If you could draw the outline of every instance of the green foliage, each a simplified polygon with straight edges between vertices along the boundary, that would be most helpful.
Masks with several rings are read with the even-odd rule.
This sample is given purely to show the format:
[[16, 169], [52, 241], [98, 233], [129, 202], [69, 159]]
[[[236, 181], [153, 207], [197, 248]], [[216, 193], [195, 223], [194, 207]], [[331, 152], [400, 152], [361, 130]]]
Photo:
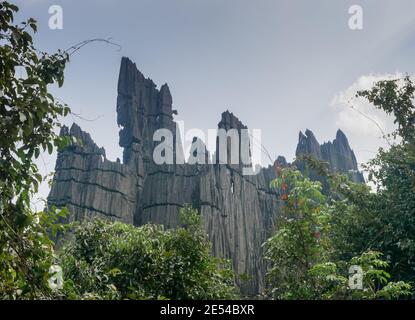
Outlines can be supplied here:
[[291, 299], [308, 299], [310, 292], [304, 285], [309, 277], [308, 270], [315, 264], [321, 261], [327, 251], [328, 242], [325, 235], [329, 228], [325, 203], [325, 198], [321, 192], [321, 184], [303, 177], [299, 171], [288, 168], [283, 168], [280, 176], [272, 183], [274, 187], [280, 188], [285, 184], [285, 189], [288, 194], [283, 214], [279, 218], [277, 222], [277, 233], [265, 243], [265, 257], [272, 264], [267, 277], [272, 285], [272, 296], [276, 298]]
[[65, 227], [58, 223], [58, 220], [66, 216], [66, 210], [60, 210], [52, 207], [48, 212], [38, 212], [36, 213], [29, 211], [24, 216], [25, 221], [23, 226], [19, 229], [14, 225], [10, 225], [6, 219], [1, 219], [0, 244], [0, 299], [49, 299], [55, 297], [47, 282], [51, 276], [50, 268], [56, 261], [56, 257], [53, 248], [54, 244], [48, 236], [50, 233], [55, 234], [59, 231], [64, 231]]
[[197, 211], [189, 207], [185, 207], [179, 212], [185, 226], [167, 231], [160, 225], [145, 225], [139, 228], [118, 222], [112, 223], [100, 220], [96, 220], [83, 224], [76, 230], [74, 241], [66, 248], [61, 256], [64, 275], [66, 281], [64, 293], [69, 298], [94, 299], [219, 299], [232, 298], [234, 294], [234, 276], [228, 261], [221, 260], [211, 256], [211, 246], [204, 231], [200, 225], [200, 216]]
[[3, 203], [5, 212], [9, 209], [7, 201], [16, 197], [16, 202], [29, 204], [29, 190], [36, 190], [42, 178], [32, 160], [40, 155], [41, 150], [51, 153], [54, 146], [58, 146], [60, 141], [54, 130], [59, 124], [57, 120], [58, 116], [65, 115], [69, 112], [69, 108], [56, 101], [48, 91], [48, 85], [55, 84], [62, 85], [64, 77], [64, 68], [69, 59], [67, 54], [61, 52], [51, 55], [44, 53], [39, 54], [33, 44], [31, 35], [28, 30], [36, 31], [36, 20], [30, 19], [18, 25], [13, 25], [13, 15], [19, 8], [6, 2], [0, 2], [0, 13], [2, 17], [0, 21], [0, 39], [3, 43], [0, 49], [0, 151], [1, 155], [0, 164], [0, 174], [1, 178], [0, 189], [2, 196], [6, 203]]
[[49, 269], [53, 262], [53, 244], [47, 236], [47, 231], [55, 232], [62, 227], [56, 223], [60, 215], [53, 209], [48, 212], [34, 213], [30, 206], [31, 195], [36, 192], [42, 179], [34, 162], [35, 158], [39, 157], [42, 149], [51, 153], [54, 147], [62, 144], [61, 140], [57, 137], [54, 130], [59, 126], [58, 117], [69, 113], [69, 108], [57, 102], [48, 91], [48, 85], [57, 84], [61, 87], [64, 78], [63, 72], [69, 56], [62, 52], [51, 55], [40, 53], [34, 47], [31, 34], [37, 30], [36, 22], [33, 18], [14, 26], [14, 14], [19, 10], [16, 6], [1, 0], [0, 5], [0, 75], [0, 278], [0, 298], [47, 298], [53, 295], [47, 284], [50, 275]]
[[358, 97], [364, 97], [375, 106], [375, 107], [384, 111], [389, 115], [393, 115], [395, 119], [394, 121], [398, 126], [397, 130], [390, 135], [395, 137], [399, 136], [403, 139], [404, 143], [415, 143], [415, 109], [413, 104], [415, 89], [410, 76], [407, 76], [403, 79], [385, 80], [377, 82], [370, 90], [359, 91], [357, 94]]
[[[326, 231], [321, 234], [325, 248], [309, 236], [316, 223], [306, 212], [310, 209], [298, 203], [297, 220], [279, 221], [277, 233], [267, 243], [267, 255], [272, 267], [269, 274], [271, 286], [274, 290], [274, 297], [280, 298], [363, 299], [394, 299], [406, 297], [412, 294], [412, 284], [415, 280], [415, 108], [413, 104], [415, 89], [409, 75], [404, 79], [381, 81], [376, 83], [372, 89], [358, 92], [357, 96], [364, 97], [376, 107], [394, 116], [397, 130], [385, 136], [391, 146], [388, 150], [380, 149], [376, 157], [364, 166], [371, 182], [376, 187], [374, 192], [369, 186], [350, 182], [346, 176], [330, 172], [325, 164], [308, 156], [302, 158], [310, 169], [327, 182], [327, 200], [321, 211], [326, 213], [325, 223], [318, 227]], [[347, 283], [349, 265], [359, 265], [363, 271], [363, 290], [351, 290]], [[305, 262], [300, 270], [288, 267], [295, 262], [285, 263], [290, 257]], [[298, 196], [298, 191], [296, 196], [288, 196], [288, 201], [283, 218], [293, 212], [290, 200]], [[304, 197], [314, 199], [313, 191], [303, 189]], [[303, 185], [305, 180], [297, 172], [293, 175]], [[310, 250], [318, 255], [306, 255]], [[281, 186], [277, 179], [274, 185]], [[395, 140], [392, 145], [390, 138]]]
[[[388, 263], [381, 259], [382, 254], [374, 251], [367, 251], [358, 256], [354, 257], [347, 263], [340, 261], [336, 263], [331, 262], [327, 262], [315, 265], [309, 269], [310, 296], [315, 299], [395, 299], [406, 297], [411, 295], [411, 285], [402, 281], [398, 282], [389, 282], [390, 275], [386, 270], [388, 267]], [[361, 268], [362, 272], [362, 288], [351, 288], [349, 285], [349, 278], [351, 275], [348, 271], [351, 266], [357, 266]]]
[[[277, 232], [265, 244], [265, 258], [270, 262], [270, 268], [268, 272], [268, 279], [272, 297], [279, 299], [374, 299], [381, 298], [392, 299], [405, 297], [411, 294], [411, 285], [403, 281], [395, 282], [389, 282], [391, 277], [387, 271], [389, 264], [380, 258], [382, 254], [371, 250], [359, 251], [344, 240], [342, 232], [357, 232], [365, 233], [366, 223], [362, 227], [360, 218], [354, 215], [355, 207], [346, 200], [335, 197], [324, 197], [321, 192], [321, 184], [303, 177], [301, 173], [291, 168], [285, 168], [273, 183], [273, 187], [281, 187], [285, 182], [288, 195], [283, 213], [277, 222]], [[332, 174], [331, 179], [332, 185], [336, 185], [338, 190], [357, 202], [371, 195], [366, 186], [348, 183], [346, 177]], [[349, 268], [352, 264], [362, 268], [363, 289], [349, 288]], [[348, 250], [346, 254], [338, 249]], [[352, 252], [358, 252], [354, 257]], [[316, 164], [311, 163], [315, 169]], [[351, 255], [349, 259], [344, 258]]]
[[368, 173], [370, 182], [375, 185], [376, 192], [372, 192], [367, 188], [347, 183], [345, 188], [335, 188], [341, 195], [344, 201], [337, 203], [335, 222], [336, 228], [336, 248], [339, 258], [350, 258], [350, 254], [357, 254], [369, 249], [382, 252], [390, 263], [390, 271], [394, 280], [415, 281], [415, 130], [414, 121], [415, 117], [414, 96], [414, 88], [411, 79], [407, 77], [402, 80], [381, 81], [375, 85], [373, 89], [358, 93], [358, 95], [365, 97], [377, 107], [394, 116], [398, 129], [390, 135], [396, 138], [395, 142], [388, 150], [380, 149], [376, 157], [364, 166]]

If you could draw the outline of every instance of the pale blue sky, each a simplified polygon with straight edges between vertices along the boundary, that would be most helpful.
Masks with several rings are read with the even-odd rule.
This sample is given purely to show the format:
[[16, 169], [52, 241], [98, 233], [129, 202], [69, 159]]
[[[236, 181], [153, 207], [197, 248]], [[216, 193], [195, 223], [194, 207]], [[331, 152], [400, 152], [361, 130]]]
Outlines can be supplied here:
[[[121, 158], [121, 150], [118, 146], [118, 129], [116, 123], [116, 86], [121, 56], [127, 56], [134, 61], [142, 72], [160, 86], [167, 81], [172, 92], [175, 108], [179, 110], [178, 120], [184, 120], [186, 128], [216, 128], [222, 111], [229, 109], [251, 128], [262, 129], [262, 141], [273, 156], [285, 155], [290, 161], [294, 155], [299, 130], [311, 129], [321, 142], [333, 139], [339, 126], [346, 134], [360, 162], [370, 158], [380, 144], [379, 133], [374, 125], [346, 107], [344, 96], [378, 78], [407, 72], [413, 74], [415, 65], [415, 1], [411, 0], [256, 0], [70, 0], [18, 0], [21, 11], [19, 19], [32, 15], [39, 21], [39, 32], [36, 37], [37, 45], [42, 50], [64, 49], [82, 40], [93, 38], [110, 38], [122, 46], [122, 50], [100, 43], [91, 44], [74, 55], [67, 69], [64, 88], [54, 91], [56, 95], [70, 105], [71, 109], [85, 118], [98, 119], [91, 122], [74, 119], [83, 129], [90, 133], [99, 146], [104, 146], [110, 159]], [[54, 4], [62, 5], [64, 15], [64, 30], [50, 30], [48, 26], [48, 7]], [[364, 29], [354, 32], [348, 28], [349, 6], [360, 3], [364, 14]], [[369, 106], [361, 104], [362, 109], [387, 126], [387, 121], [378, 113], [372, 113]], [[46, 167], [49, 171], [54, 169], [54, 157], [45, 157]], [[66, 123], [74, 121], [70, 116]]]

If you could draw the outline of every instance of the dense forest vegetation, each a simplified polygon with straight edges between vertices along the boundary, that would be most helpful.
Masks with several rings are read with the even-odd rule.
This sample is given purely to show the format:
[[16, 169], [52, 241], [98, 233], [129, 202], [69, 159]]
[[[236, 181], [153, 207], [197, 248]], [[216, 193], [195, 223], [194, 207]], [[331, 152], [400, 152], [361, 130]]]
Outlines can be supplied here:
[[[76, 225], [61, 224], [68, 212], [63, 208], [50, 207], [38, 213], [32, 209], [31, 198], [44, 178], [39, 174], [35, 161], [43, 152], [66, 147], [72, 140], [55, 135], [60, 126], [60, 118], [70, 113], [70, 108], [58, 102], [49, 91], [49, 85], [63, 86], [65, 66], [69, 63], [70, 52], [44, 53], [36, 50], [31, 35], [38, 30], [34, 18], [15, 25], [14, 16], [19, 8], [3, 0], [0, 4], [0, 208], [0, 299], [231, 299], [239, 296], [230, 262], [212, 256], [210, 243], [202, 227], [200, 213], [188, 206], [180, 211], [182, 227], [170, 230], [153, 224], [136, 227], [118, 222], [95, 220]], [[277, 178], [272, 184], [285, 204], [283, 213], [276, 223], [276, 232], [264, 245], [264, 257], [269, 265], [267, 289], [263, 297], [273, 299], [387, 299], [412, 298], [415, 278], [415, 127], [414, 86], [410, 75], [402, 79], [380, 81], [369, 90], [357, 92], [357, 96], [365, 98], [377, 108], [394, 117], [397, 129], [386, 137], [390, 143], [388, 150], [380, 149], [374, 159], [364, 166], [374, 187], [353, 183], [344, 176], [328, 170], [326, 164], [306, 156], [296, 160], [306, 163], [309, 172], [317, 173], [321, 181], [312, 181], [292, 166], [277, 169]], [[72, 234], [58, 251], [52, 240], [69, 229]], [[322, 192], [322, 182], [329, 186], [327, 192]], [[23, 70], [24, 77], [18, 77], [18, 70]]]

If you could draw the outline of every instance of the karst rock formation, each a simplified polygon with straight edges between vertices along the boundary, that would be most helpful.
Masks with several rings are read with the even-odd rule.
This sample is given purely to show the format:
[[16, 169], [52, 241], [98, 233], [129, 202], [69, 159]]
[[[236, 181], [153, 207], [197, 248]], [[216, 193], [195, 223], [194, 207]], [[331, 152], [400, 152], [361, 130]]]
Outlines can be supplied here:
[[[283, 204], [278, 193], [270, 187], [270, 183], [275, 177], [275, 167], [261, 168], [257, 175], [242, 175], [242, 165], [226, 164], [156, 164], [153, 159], [153, 151], [158, 142], [153, 142], [153, 134], [157, 129], [166, 128], [176, 133], [176, 124], [173, 119], [172, 97], [167, 83], [158, 89], [152, 80], [145, 77], [128, 58], [122, 58], [118, 84], [117, 113], [117, 122], [122, 129], [119, 134], [119, 144], [124, 149], [122, 162], [118, 160], [114, 162], [106, 159], [105, 150], [96, 145], [90, 135], [74, 124], [69, 128], [63, 127], [60, 134], [73, 136], [77, 142], [58, 153], [53, 183], [48, 199], [48, 205], [67, 206], [70, 213], [69, 219], [80, 221], [97, 217], [121, 221], [139, 226], [148, 223], [162, 224], [169, 229], [179, 224], [178, 211], [184, 204], [190, 204], [201, 212], [205, 228], [213, 245], [214, 254], [221, 257], [231, 259], [236, 274], [249, 276], [238, 284], [243, 294], [252, 296], [260, 293], [265, 287], [266, 264], [263, 259], [261, 246], [274, 230], [274, 221], [281, 211]], [[320, 145], [311, 131], [300, 134], [296, 155], [311, 154], [328, 162], [333, 169], [348, 173], [352, 179], [359, 182], [363, 181], [363, 176], [358, 172], [356, 159], [343, 132], [339, 130], [334, 141]], [[226, 130], [246, 128], [236, 116], [227, 111], [222, 114], [218, 127]], [[282, 166], [287, 164], [282, 156], [276, 160]], [[175, 156], [182, 156], [179, 150], [174, 150]], [[175, 133], [174, 140], [180, 139]], [[202, 143], [195, 138], [194, 143]]]

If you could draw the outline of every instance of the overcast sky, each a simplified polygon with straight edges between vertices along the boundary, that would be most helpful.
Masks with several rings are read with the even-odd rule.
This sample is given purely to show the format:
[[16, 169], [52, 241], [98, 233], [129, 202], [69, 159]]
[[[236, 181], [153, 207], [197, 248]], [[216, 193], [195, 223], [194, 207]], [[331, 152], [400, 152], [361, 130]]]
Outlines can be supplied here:
[[[116, 88], [121, 56], [127, 56], [134, 61], [142, 72], [159, 86], [167, 81], [173, 96], [174, 106], [179, 112], [176, 120], [185, 120], [185, 129], [198, 128], [205, 130], [216, 127], [224, 110], [229, 109], [251, 128], [262, 129], [262, 141], [273, 157], [283, 155], [293, 160], [299, 130], [311, 129], [321, 143], [333, 139], [338, 128], [345, 132], [360, 163], [373, 157], [378, 147], [383, 144], [380, 131], [373, 122], [348, 107], [347, 102], [357, 89], [368, 88], [378, 79], [398, 77], [415, 71], [415, 1], [411, 0], [297, 0], [70, 0], [18, 0], [21, 10], [18, 21], [30, 15], [38, 20], [39, 30], [35, 40], [39, 49], [50, 51], [67, 48], [85, 39], [108, 38], [121, 45], [121, 49], [97, 42], [86, 47], [73, 56], [67, 70], [64, 88], [54, 91], [55, 95], [68, 104], [74, 112], [94, 121], [87, 121], [69, 117], [65, 123], [74, 121], [91, 134], [98, 145], [105, 147], [109, 159], [121, 158], [122, 151], [118, 144], [118, 128], [116, 122]], [[362, 101], [355, 101], [354, 106], [376, 121], [386, 130], [390, 129], [390, 122], [384, 115]], [[63, 30], [51, 30], [48, 26], [49, 15], [48, 10], [51, 5], [60, 5], [63, 10]], [[350, 30], [349, 25], [349, 7], [355, 4], [361, 5], [363, 12], [363, 30]], [[44, 156], [45, 164], [41, 163], [42, 170], [53, 171], [55, 158]], [[48, 193], [44, 187], [43, 196]]]

